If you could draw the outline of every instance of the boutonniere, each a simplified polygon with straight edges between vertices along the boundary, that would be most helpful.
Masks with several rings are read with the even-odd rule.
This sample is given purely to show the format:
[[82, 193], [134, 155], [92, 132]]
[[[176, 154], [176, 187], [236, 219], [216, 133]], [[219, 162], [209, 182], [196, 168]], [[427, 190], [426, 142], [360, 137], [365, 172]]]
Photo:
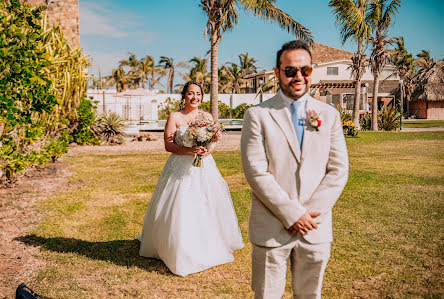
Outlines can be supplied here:
[[308, 120], [309, 124], [318, 131], [319, 131], [319, 127], [321, 126], [322, 122], [319, 115], [320, 114], [313, 110], [308, 110], [307, 112]]

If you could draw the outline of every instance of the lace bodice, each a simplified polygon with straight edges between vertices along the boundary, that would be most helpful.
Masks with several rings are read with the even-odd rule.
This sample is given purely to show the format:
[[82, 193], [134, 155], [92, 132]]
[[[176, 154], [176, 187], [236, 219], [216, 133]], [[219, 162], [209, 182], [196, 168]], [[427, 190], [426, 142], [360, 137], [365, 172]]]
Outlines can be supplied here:
[[184, 143], [185, 138], [186, 138], [188, 126], [179, 126], [176, 131], [175, 134], [175, 136], [174, 143], [181, 146], [186, 146]]

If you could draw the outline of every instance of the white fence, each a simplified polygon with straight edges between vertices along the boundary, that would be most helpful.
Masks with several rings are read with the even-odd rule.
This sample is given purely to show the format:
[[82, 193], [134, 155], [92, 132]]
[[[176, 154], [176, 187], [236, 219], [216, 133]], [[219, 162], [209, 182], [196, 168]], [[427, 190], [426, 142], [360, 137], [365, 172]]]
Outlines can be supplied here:
[[[152, 96], [129, 96], [122, 97], [116, 96], [116, 90], [88, 90], [86, 95], [94, 98], [94, 100], [98, 102], [97, 107], [99, 113], [108, 112], [115, 112], [126, 120], [133, 121], [141, 121], [158, 120], [158, 108], [168, 98], [176, 100], [181, 100], [181, 94], [160, 94]], [[219, 94], [219, 100], [232, 108], [244, 103], [256, 105], [261, 102], [261, 97], [254, 94]], [[264, 101], [275, 95], [273, 94], [263, 94], [262, 101]], [[203, 101], [210, 101], [210, 94], [205, 94]]]

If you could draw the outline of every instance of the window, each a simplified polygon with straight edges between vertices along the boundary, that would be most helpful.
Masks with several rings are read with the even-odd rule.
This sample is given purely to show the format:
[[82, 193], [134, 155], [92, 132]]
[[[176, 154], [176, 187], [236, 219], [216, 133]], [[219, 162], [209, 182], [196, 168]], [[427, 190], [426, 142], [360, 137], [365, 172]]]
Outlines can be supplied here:
[[338, 75], [338, 67], [327, 67], [327, 75]]

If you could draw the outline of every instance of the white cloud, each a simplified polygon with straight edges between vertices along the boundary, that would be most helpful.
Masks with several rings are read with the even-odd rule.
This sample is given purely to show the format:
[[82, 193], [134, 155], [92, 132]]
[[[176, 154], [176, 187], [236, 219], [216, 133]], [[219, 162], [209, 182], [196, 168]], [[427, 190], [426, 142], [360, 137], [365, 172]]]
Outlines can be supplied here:
[[99, 14], [94, 8], [93, 6], [86, 6], [80, 5], [79, 9], [80, 29], [80, 35], [90, 35], [111, 37], [116, 38], [120, 38], [125, 37], [129, 34], [121, 30], [116, 26], [115, 19], [113, 24], [113, 18]]

